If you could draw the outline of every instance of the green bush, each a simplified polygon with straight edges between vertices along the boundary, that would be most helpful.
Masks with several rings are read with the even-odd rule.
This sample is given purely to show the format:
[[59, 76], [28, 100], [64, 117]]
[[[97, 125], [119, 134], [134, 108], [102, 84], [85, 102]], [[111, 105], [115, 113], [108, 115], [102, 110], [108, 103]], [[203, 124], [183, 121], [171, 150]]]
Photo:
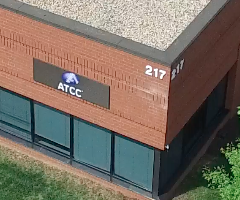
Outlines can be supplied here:
[[[223, 200], [240, 200], [240, 139], [237, 139], [235, 144], [232, 143], [227, 145], [226, 149], [221, 148], [221, 153], [223, 153], [228, 162], [230, 166], [230, 172], [226, 171], [225, 167], [221, 166], [214, 167], [212, 170], [208, 167], [203, 168], [203, 176], [208, 182], [208, 187], [210, 188], [219, 190], [221, 196]], [[240, 107], [238, 107], [238, 111], [237, 113], [239, 117], [240, 115]]]
[[208, 185], [210, 188], [219, 190], [222, 199], [227, 200], [240, 200], [240, 141], [238, 138], [237, 143], [238, 144], [233, 145], [232, 143], [227, 145], [226, 149], [221, 149], [221, 151], [225, 156], [231, 166], [229, 174], [223, 166], [218, 166], [211, 170], [207, 167], [206, 166], [203, 170], [203, 177], [208, 181]]
[[237, 109], [238, 109], [237, 114], [240, 119], [240, 106], [238, 106]]

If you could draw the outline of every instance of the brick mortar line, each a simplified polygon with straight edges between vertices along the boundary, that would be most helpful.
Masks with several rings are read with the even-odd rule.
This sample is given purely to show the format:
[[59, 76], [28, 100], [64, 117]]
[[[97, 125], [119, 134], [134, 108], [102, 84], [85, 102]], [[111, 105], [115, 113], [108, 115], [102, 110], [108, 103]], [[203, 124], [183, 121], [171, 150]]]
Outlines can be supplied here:
[[[46, 45], [34, 39], [28, 39], [20, 34], [12, 31], [9, 31], [8, 34], [3, 34], [7, 32], [6, 30], [0, 29], [0, 36], [1, 36], [10, 40], [17, 42], [21, 44], [37, 50], [39, 50], [50, 55], [58, 58], [75, 64], [82, 65], [81, 63], [78, 63], [73, 60], [84, 60], [90, 61], [88, 60], [90, 59], [85, 56], [78, 57], [75, 53], [70, 53], [73, 55], [74, 59], [67, 59], [71, 57], [70, 54], [64, 51], [60, 51], [68, 58], [61, 57], [56, 54], [54, 50], [56, 48], [52, 47], [51, 47], [47, 48]], [[123, 83], [127, 84], [131, 84], [131, 82], [129, 81], [124, 81], [124, 79], [123, 78], [121, 80], [119, 77], [115, 76], [113, 76], [109, 74], [104, 72], [104, 70], [102, 71], [97, 70], [97, 69], [92, 70], [95, 71], [109, 78], [109, 77], [113, 80], [117, 81], [121, 81]], [[41, 44], [35, 46], [40, 46], [43, 48], [34, 47], [28, 44], [24, 44], [24, 43], [15, 39], [15, 37], [21, 37], [23, 41], [27, 41], [27, 43], [28, 43]], [[133, 82], [138, 82], [136, 77], [132, 77], [131, 75], [133, 81], [132, 81], [133, 86], [134, 84]], [[114, 73], [112, 74], [119, 74], [119, 73], [119, 72], [114, 69]], [[89, 67], [84, 65], [84, 61], [83, 62], [83, 67], [89, 69]], [[124, 73], [120, 73], [122, 78]], [[49, 48], [52, 50], [50, 51], [45, 51], [49, 49]], [[137, 85], [136, 85], [136, 87], [142, 87]], [[9, 35], [10, 35], [10, 37], [6, 36]], [[98, 61], [99, 63], [102, 61]], [[14, 38], [14, 36], [11, 35], [15, 35], [15, 36]], [[58, 49], [57, 52], [59, 52]]]
[[[35, 47], [24, 43], [20, 41], [15, 40], [13, 36], [13, 38], [5, 36], [5, 35], [1, 33], [6, 31], [0, 29], [0, 36], [1, 36], [5, 39], [13, 41], [18, 43], [22, 45], [23, 46], [30, 47], [30, 48], [38, 50], [44, 53], [45, 54], [50, 55], [53, 57], [60, 59], [61, 61], [64, 60], [82, 66], [82, 64], [78, 63], [75, 62], [70, 59], [61, 57], [56, 54], [57, 53], [51, 53], [56, 51], [48, 51], [42, 49], [48, 49], [44, 44], [38, 41], [31, 39], [25, 39], [24, 36], [21, 35], [15, 32], [12, 31], [8, 34], [14, 34], [18, 36], [23, 38], [23, 40], [28, 40], [30, 44], [31, 43], [39, 43], [42, 48]], [[113, 78], [115, 77], [110, 75], [102, 71], [96, 70], [97, 69], [92, 70], [92, 69], [88, 67], [83, 64], [83, 66], [86, 70], [96, 72], [100, 75], [103, 75], [108, 78], [110, 77]], [[89, 58], [82, 56], [83, 58], [80, 57], [75, 55], [76, 54], [72, 53], [73, 57], [77, 58], [73, 60], [89, 60]], [[65, 57], [70, 57], [68, 52], [62, 51], [63, 54], [67, 56]], [[117, 77], [114, 78], [116, 79], [110, 79], [113, 80], [119, 81], [117, 80], [118, 78], [120, 82], [121, 80]], [[128, 83], [128, 81], [123, 81], [122, 79], [122, 82], [124, 82]], [[54, 47], [50, 47], [48, 48], [55, 49]], [[64, 66], [63, 69], [65, 69]], [[116, 73], [118, 73], [117, 71]], [[82, 75], [84, 75], [83, 73]], [[83, 62], [84, 64], [84, 61]], [[115, 70], [114, 71], [115, 73]]]
[[[185, 109], [184, 108], [178, 113], [181, 113], [179, 116], [171, 122], [169, 124], [170, 127], [173, 123], [175, 124], [179, 122], [179, 119], [181, 119], [181, 115], [182, 116], [185, 114], [181, 114], [185, 112], [181, 112]], [[215, 71], [211, 73], [213, 74], [217, 74], [216, 71], [219, 72], [219, 68], [220, 70], [221, 68], [220, 73], [222, 73], [221, 69], [222, 70], [224, 70], [224, 64], [220, 66], [222, 67], [215, 69]], [[197, 92], [199, 91], [195, 91], [194, 90], [195, 94], [191, 96], [194, 98], [189, 98], [191, 99], [186, 103], [187, 104], [185, 105], [190, 104], [190, 102], [194, 99], [195, 99], [196, 93]], [[208, 79], [200, 88], [200, 92], [202, 89], [202, 88], [206, 88], [206, 86], [209, 81]], [[232, 52], [234, 49], [234, 48], [230, 51], [231, 52], [224, 57], [225, 58], [229, 57], [230, 54], [232, 54]], [[213, 77], [212, 75], [211, 77]]]
[[[110, 110], [106, 110], [102, 108], [98, 107], [95, 106], [91, 104], [87, 104], [88, 105], [93, 107], [96, 108], [103, 110], [106, 112], [124, 119], [141, 126], [145, 127], [149, 129], [151, 129], [160, 133], [164, 134], [166, 134], [161, 131], [160, 131], [158, 127], [151, 127], [146, 125], [133, 120], [126, 117], [118, 112], [116, 113]], [[15, 77], [23, 80], [27, 82], [33, 83], [32, 82], [19, 76], [16, 73], [16, 77], [15, 74], [15, 73], [9, 70], [7, 70], [0, 66], [0, 71], [4, 73], [15, 76]], [[49, 89], [48, 85], [43, 88], [47, 88]], [[84, 101], [81, 102], [85, 104], [86, 104]], [[38, 85], [42, 87], [42, 85]]]
[[[233, 21], [225, 31], [220, 36], [209, 49], [205, 52], [204, 56], [206, 56], [205, 59], [202, 59], [202, 57], [196, 58], [198, 59], [194, 60], [187, 65], [192, 66], [194, 66], [195, 63], [198, 63], [199, 66], [204, 66], [203, 65], [205, 61], [210, 58], [210, 56], [209, 52], [213, 51], [211, 50], [213, 49], [217, 49], [217, 46], [219, 43], [228, 32], [230, 30], [236, 28], [237, 25], [239, 25], [238, 22], [239, 24], [240, 17], [237, 17], [235, 21]], [[184, 76], [188, 78], [183, 79], [182, 84], [183, 84], [189, 80], [191, 76], [191, 74], [193, 71], [195, 75], [196, 71], [196, 67], [194, 68], [189, 70]], [[176, 90], [175, 92], [170, 95], [174, 95], [178, 92]], [[198, 71], [202, 70], [201, 69], [201, 67], [197, 69], [199, 70]]]
[[[110, 83], [111, 87], [112, 85], [114, 89], [115, 88], [122, 89], [116, 85], [123, 84], [123, 88], [125, 85], [128, 89], [130, 86], [130, 90], [124, 90], [128, 92], [130, 91], [131, 92], [135, 90], [143, 92], [147, 94], [152, 94], [150, 95], [155, 96], [157, 97], [152, 99], [165, 99], [163, 100], [164, 102], [166, 101], [164, 96], [166, 96], [161, 93], [148, 92], [148, 89], [143, 87], [132, 84], [128, 81], [121, 80], [117, 80], [118, 78], [114, 77], [108, 74], [101, 72], [97, 70], [94, 70], [84, 65], [83, 66], [84, 69], [82, 71], [86, 70], [87, 72], [91, 72], [95, 73], [103, 79], [105, 78], [109, 79], [109, 82], [116, 81], [116, 84], [114, 84]], [[25, 48], [31, 48], [40, 51], [46, 55], [48, 59], [48, 63], [51, 56], [54, 59], [55, 58], [59, 59], [63, 64], [63, 61], [67, 61], [73, 64], [74, 68], [78, 68], [79, 67], [75, 66], [79, 64], [75, 62], [58, 56], [56, 54], [52, 54], [39, 48], [28, 45], [21, 42], [5, 36], [1, 34], [2, 31], [0, 30], [0, 37], [4, 39], [2, 40], [9, 40], [19, 44]], [[104, 84], [107, 84], [103, 81], [100, 81]], [[13, 46], [18, 46], [13, 43]], [[3, 45], [8, 47], [8, 45], [3, 44]], [[82, 67], [82, 65], [80, 64], [78, 65]], [[159, 100], [159, 101], [161, 105], [161, 100]], [[67, 70], [64, 66], [63, 69], [65, 69]], [[82, 74], [80, 75], [87, 76], [83, 74]], [[15, 49], [13, 48], [9, 47], [11, 48], [9, 49]], [[35, 56], [30, 54], [30, 56]], [[98, 81], [100, 80], [96, 80], [94, 81]], [[76, 71], [78, 70], [73, 69]]]

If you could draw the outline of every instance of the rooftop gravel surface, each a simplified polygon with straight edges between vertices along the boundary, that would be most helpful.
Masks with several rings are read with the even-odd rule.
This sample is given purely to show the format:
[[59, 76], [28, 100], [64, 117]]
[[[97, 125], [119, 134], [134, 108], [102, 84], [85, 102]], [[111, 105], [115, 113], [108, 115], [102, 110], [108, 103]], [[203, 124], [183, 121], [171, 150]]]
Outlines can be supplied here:
[[166, 50], [181, 33], [208, 4], [212, 0], [18, 0], [20, 1], [42, 9], [80, 22], [132, 40], [155, 48], [161, 50]]

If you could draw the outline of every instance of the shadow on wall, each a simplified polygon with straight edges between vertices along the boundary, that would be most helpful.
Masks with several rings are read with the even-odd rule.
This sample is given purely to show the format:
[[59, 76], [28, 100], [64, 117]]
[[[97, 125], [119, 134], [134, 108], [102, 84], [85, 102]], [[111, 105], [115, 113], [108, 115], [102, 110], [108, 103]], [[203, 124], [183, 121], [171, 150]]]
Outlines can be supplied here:
[[[211, 166], [224, 165], [228, 171], [230, 167], [227, 161], [224, 156], [220, 153], [220, 149], [221, 147], [225, 147], [227, 143], [234, 142], [237, 137], [239, 137], [240, 129], [239, 130], [240, 124], [240, 122], [237, 116], [235, 116], [229, 120], [225, 125], [218, 133], [216, 137], [207, 151], [204, 156], [200, 159], [196, 165], [184, 180], [181, 184], [179, 188], [175, 191], [174, 200], [184, 200], [186, 199], [179, 196], [185, 193], [190, 192], [200, 187], [199, 192], [201, 193], [202, 199], [206, 200], [210, 200], [214, 199], [216, 200], [220, 199], [220, 198], [219, 194], [213, 191], [209, 192], [206, 192], [207, 188], [207, 182], [202, 176], [202, 169], [204, 165]], [[201, 200], [198, 197], [197, 199]], [[195, 199], [194, 196], [193, 199]]]

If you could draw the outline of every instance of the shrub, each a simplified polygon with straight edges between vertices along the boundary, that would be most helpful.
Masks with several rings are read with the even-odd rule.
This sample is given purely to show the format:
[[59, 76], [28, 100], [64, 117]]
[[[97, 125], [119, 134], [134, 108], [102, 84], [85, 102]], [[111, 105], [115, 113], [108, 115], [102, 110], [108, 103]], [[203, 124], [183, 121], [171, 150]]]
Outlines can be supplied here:
[[[224, 150], [222, 147], [221, 151], [224, 155], [231, 167], [230, 166], [230, 170], [229, 174], [223, 166], [219, 166], [215, 167], [211, 170], [208, 166], [203, 169], [203, 176], [208, 182], [208, 187], [219, 190], [222, 199], [227, 200], [240, 200], [240, 139], [237, 139], [235, 144], [231, 143], [227, 145], [227, 146]], [[238, 117], [240, 117], [240, 107], [238, 107]]]

